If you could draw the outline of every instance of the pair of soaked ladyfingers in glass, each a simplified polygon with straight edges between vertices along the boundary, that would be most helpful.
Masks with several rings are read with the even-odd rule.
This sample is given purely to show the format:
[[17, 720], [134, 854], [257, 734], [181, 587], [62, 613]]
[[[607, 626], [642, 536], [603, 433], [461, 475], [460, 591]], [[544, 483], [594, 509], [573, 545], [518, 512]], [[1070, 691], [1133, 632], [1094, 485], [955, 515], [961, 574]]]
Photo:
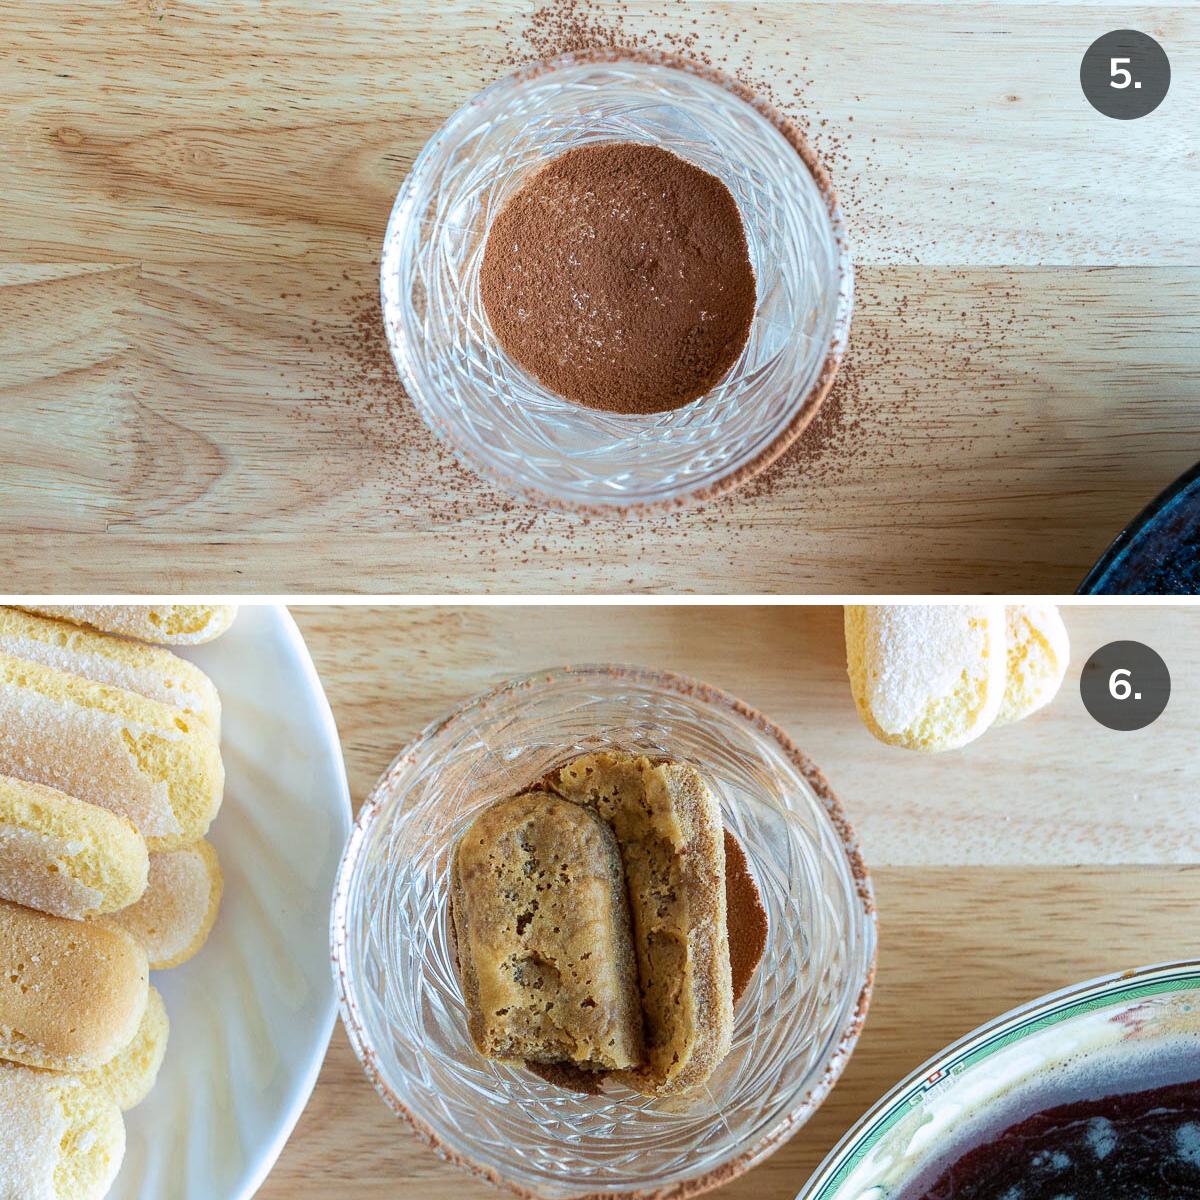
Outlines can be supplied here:
[[484, 809], [457, 843], [452, 864], [452, 915], [471, 1038], [484, 1056], [546, 1067], [566, 1066], [600, 1080], [608, 1077], [646, 1095], [683, 1095], [702, 1086], [729, 1051], [734, 1013], [726, 909], [724, 832], [718, 803], [700, 775], [687, 764], [603, 751], [577, 758], [544, 778], [531, 790]]

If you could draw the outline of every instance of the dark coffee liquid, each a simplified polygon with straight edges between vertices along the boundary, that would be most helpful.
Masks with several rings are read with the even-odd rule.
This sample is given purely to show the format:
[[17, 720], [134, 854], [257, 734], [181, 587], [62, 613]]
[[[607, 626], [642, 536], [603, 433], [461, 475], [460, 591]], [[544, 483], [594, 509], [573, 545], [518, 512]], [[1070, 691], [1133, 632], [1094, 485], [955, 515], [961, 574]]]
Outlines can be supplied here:
[[907, 1193], [904, 1200], [1187, 1200], [1200, 1199], [1200, 1082], [1196, 1081], [1049, 1108], [1006, 1129], [1002, 1133], [962, 1155], [929, 1187]]

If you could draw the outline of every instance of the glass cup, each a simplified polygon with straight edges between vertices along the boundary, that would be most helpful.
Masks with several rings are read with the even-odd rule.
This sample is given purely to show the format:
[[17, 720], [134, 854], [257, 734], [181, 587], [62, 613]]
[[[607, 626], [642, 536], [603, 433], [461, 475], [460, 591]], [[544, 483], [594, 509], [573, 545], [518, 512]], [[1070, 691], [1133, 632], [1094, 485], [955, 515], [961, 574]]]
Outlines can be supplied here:
[[[872, 890], [852, 832], [823, 776], [774, 724], [724, 693], [677, 676], [617, 666], [562, 668], [518, 679], [475, 699], [429, 727], [399, 755], [362, 808], [343, 861], [333, 903], [332, 942], [344, 1023], [367, 1073], [387, 1103], [445, 1157], [519, 1193], [553, 1200], [674, 1188], [673, 1196], [696, 1194], [753, 1166], [794, 1132], [825, 1098], [852, 1051], [863, 1022], [873, 977], [876, 931]], [[529, 1071], [480, 1057], [469, 1036], [448, 921], [449, 867], [453, 844], [478, 811], [579, 754], [607, 746], [690, 761], [704, 774], [720, 800], [724, 823], [743, 846], [768, 913], [768, 938], [763, 960], [736, 1008], [731, 1051], [701, 1094], [687, 1102], [650, 1098], [610, 1084], [602, 1096], [579, 1095], [551, 1085]]]
[[[383, 319], [392, 354], [409, 396], [431, 428], [476, 472], [510, 492], [569, 509], [643, 513], [722, 493], [769, 465], [801, 433], [825, 397], [847, 343], [854, 283], [845, 232], [829, 182], [795, 132], [786, 137], [777, 122], [713, 77], [660, 62], [567, 56], [502, 79], [462, 106], [425, 146], [397, 197], [386, 234], [381, 265]], [[580, 406], [548, 391], [501, 350], [482, 306], [479, 277], [488, 228], [502, 206], [536, 168], [574, 147], [613, 140], [662, 145], [724, 181], [738, 203], [757, 280], [757, 304], [747, 344], [726, 377], [704, 396], [676, 410], [646, 416], [617, 414]]]

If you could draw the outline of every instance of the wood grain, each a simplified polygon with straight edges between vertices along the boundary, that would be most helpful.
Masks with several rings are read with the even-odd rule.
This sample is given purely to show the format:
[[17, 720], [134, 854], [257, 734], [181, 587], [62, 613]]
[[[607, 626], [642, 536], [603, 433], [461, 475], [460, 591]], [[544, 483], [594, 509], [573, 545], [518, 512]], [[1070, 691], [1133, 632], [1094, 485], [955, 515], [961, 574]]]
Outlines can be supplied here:
[[[988, 1019], [1048, 991], [1110, 971], [1194, 952], [1179, 941], [1200, 894], [1200, 871], [1193, 867], [1056, 869], [1031, 867], [988, 870], [889, 868], [873, 873], [883, 920], [877, 989], [862, 1039], [841, 1081], [815, 1116], [789, 1143], [742, 1179], [711, 1194], [724, 1200], [791, 1200], [814, 1168], [855, 1119], [890, 1087], [942, 1047]], [[363, 1200], [494, 1200], [501, 1193], [442, 1162], [388, 1111], [371, 1087], [339, 1027], [310, 1104], [259, 1197], [263, 1200], [302, 1200], [328, 1196], [338, 1189]]]
[[[773, 87], [783, 105], [808, 120], [842, 194], [859, 261], [856, 323], [834, 445], [816, 441], [771, 483], [700, 510], [630, 527], [503, 504], [484, 484], [447, 461], [404, 398], [373, 328], [379, 241], [394, 194], [421, 145], [455, 107], [528, 50], [529, 4], [271, 4], [102, 1], [82, 7], [54, 2], [6, 5], [0, 154], [0, 564], [13, 591], [679, 591], [1070, 591], [1125, 520], [1200, 455], [1200, 196], [1188, 117], [1200, 95], [1200, 10], [1190, 5], [720, 3], [671, 8], [667, 17], [727, 66]], [[1141, 122], [1105, 121], [1084, 103], [1075, 78], [1082, 49], [1115, 21], [1156, 34], [1175, 64], [1171, 95]], [[629, 34], [665, 26], [661, 11], [635, 0], [624, 19]]]
[[[332, 702], [346, 751], [352, 797], [360, 802], [396, 752], [426, 724], [476, 693], [521, 673], [573, 662], [613, 661], [678, 671], [727, 690], [776, 720], [822, 767], [848, 807], [870, 864], [897, 866], [1144, 864], [1200, 862], [1200, 824], [1192, 766], [1195, 714], [1200, 703], [1200, 613], [1190, 607], [1110, 606], [1063, 606], [1072, 641], [1072, 663], [1056, 703], [1023, 723], [994, 729], [958, 753], [926, 757], [881, 745], [868, 734], [855, 713], [846, 675], [840, 606], [502, 606], [303, 609], [298, 613]], [[1083, 663], [1100, 645], [1128, 637], [1156, 647], [1168, 663], [1174, 686], [1170, 705], [1154, 725], [1143, 731], [1117, 734], [1094, 723], [1079, 699], [1078, 680]]]
[[[824, 767], [861, 833], [876, 887], [881, 923], [880, 977], [864, 1036], [842, 1080], [808, 1126], [763, 1165], [716, 1195], [788, 1200], [849, 1124], [891, 1085], [941, 1047], [986, 1019], [1044, 992], [1112, 970], [1195, 953], [1187, 935], [1200, 893], [1200, 826], [1193, 769], [1195, 686], [1200, 667], [1200, 614], [1189, 608], [1079, 606], [1064, 611], [1075, 649], [1069, 678], [1052, 707], [1016, 726], [991, 731], [965, 751], [929, 759], [877, 745], [859, 725], [848, 696], [838, 607], [479, 607], [295, 609], [326, 688], [340, 730], [356, 807], [405, 739], [476, 690], [512, 675], [569, 660], [620, 660], [681, 671], [725, 687], [776, 720]], [[497, 1193], [442, 1163], [393, 1118], [368, 1084], [339, 1028], [310, 1105], [260, 1195], [268, 1200], [348, 1195], [409, 1200], [486, 1200]], [[1076, 693], [1079, 666], [1093, 648], [1122, 636], [1156, 645], [1169, 662], [1176, 688], [1164, 716], [1145, 732], [1124, 735], [1101, 730], [1082, 710]]]

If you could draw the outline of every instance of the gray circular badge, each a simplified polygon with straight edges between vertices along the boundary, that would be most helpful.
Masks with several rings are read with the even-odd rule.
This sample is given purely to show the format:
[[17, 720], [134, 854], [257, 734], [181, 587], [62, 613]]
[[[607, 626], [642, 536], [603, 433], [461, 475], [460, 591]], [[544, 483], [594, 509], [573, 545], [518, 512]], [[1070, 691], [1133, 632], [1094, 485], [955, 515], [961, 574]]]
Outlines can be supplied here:
[[1143, 117], [1157, 108], [1167, 94], [1170, 82], [1170, 65], [1166, 53], [1155, 39], [1136, 30], [1124, 29], [1110, 32], [1095, 40], [1084, 54], [1080, 68], [1080, 83], [1087, 100], [1099, 112], [1114, 119], [1129, 120]]
[[1080, 680], [1080, 694], [1085, 707], [1095, 720], [1113, 730], [1127, 731], [1145, 728], [1159, 717], [1168, 703], [1171, 687], [1169, 671], [1163, 659], [1150, 647], [1135, 641], [1114, 641], [1096, 650], [1084, 665]]

